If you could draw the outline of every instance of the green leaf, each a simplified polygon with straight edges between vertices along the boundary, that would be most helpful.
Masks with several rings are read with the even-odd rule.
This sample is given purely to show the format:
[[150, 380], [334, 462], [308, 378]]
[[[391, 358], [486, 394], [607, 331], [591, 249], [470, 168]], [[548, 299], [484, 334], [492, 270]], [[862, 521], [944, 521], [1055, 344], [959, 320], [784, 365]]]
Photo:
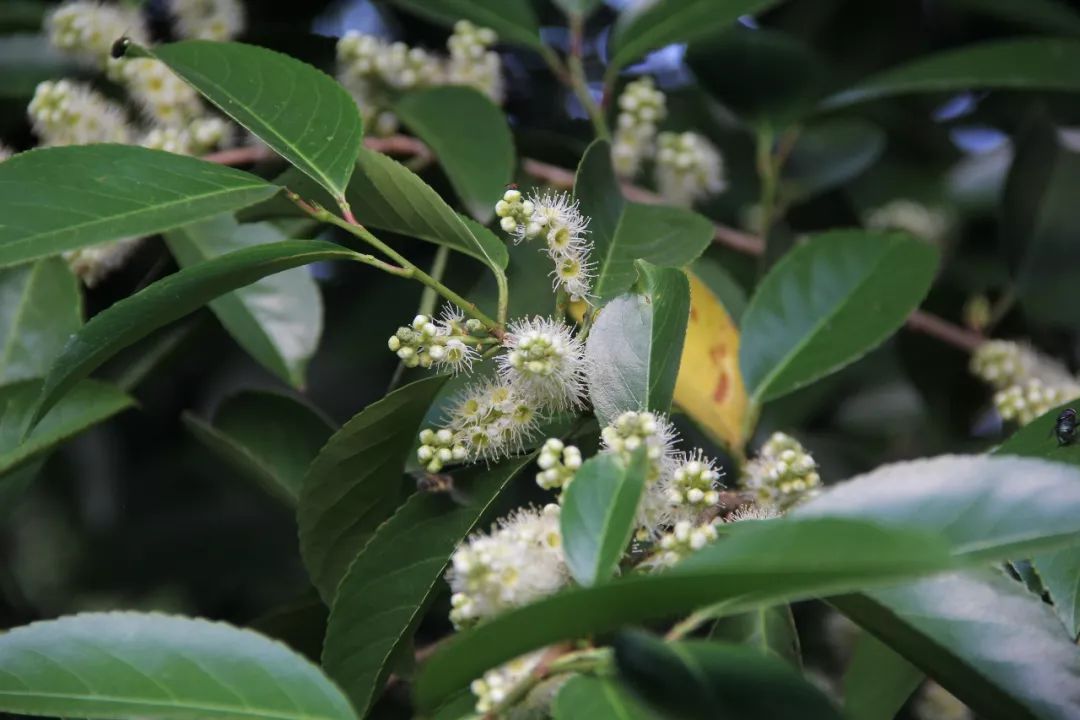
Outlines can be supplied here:
[[782, 192], [789, 202], [800, 202], [844, 184], [860, 175], [880, 157], [885, 147], [885, 133], [875, 125], [857, 118], [835, 118], [811, 125], [802, 130], [783, 168]]
[[1041, 459], [1080, 467], [1080, 442], [1063, 446], [1059, 445], [1053, 432], [1057, 418], [1064, 408], [1076, 405], [1078, 398], [1050, 409], [1031, 422], [1019, 428], [1004, 442], [991, 453], [996, 456], [1014, 456]]
[[393, 4], [429, 20], [451, 27], [461, 19], [468, 20], [481, 27], [488, 27], [496, 32], [500, 41], [526, 46], [538, 50], [545, 48], [540, 36], [539, 24], [529, 0], [392, 0]]
[[552, 706], [553, 720], [594, 720], [598, 718], [617, 720], [650, 720], [656, 717], [654, 713], [644, 707], [616, 683], [610, 679], [583, 675], [575, 675], [560, 688]]
[[422, 667], [414, 690], [420, 709], [432, 708], [490, 668], [541, 646], [604, 632], [650, 619], [667, 618], [718, 602], [727, 602], [730, 612], [836, 592], [937, 572], [954, 565], [944, 541], [924, 533], [843, 520], [803, 521], [784, 519], [736, 526], [723, 541], [703, 549], [672, 570], [657, 574], [632, 576], [590, 588], [573, 589], [501, 615], [449, 639]]
[[485, 224], [494, 215], [494, 206], [513, 177], [515, 158], [513, 139], [504, 114], [493, 102], [474, 88], [462, 86], [443, 86], [407, 93], [395, 104], [395, 112], [410, 130], [433, 150], [455, 191], [473, 217]]
[[269, 199], [279, 189], [252, 175], [231, 168], [172, 153], [133, 146], [106, 144], [36, 149], [18, 154], [0, 164], [0, 268], [111, 240], [152, 234]]
[[844, 716], [850, 720], [892, 720], [923, 681], [925, 675], [910, 663], [868, 632], [860, 632], [855, 645], [854, 653], [844, 676]]
[[162, 61], [213, 104], [330, 192], [336, 200], [344, 197], [363, 136], [362, 121], [356, 103], [341, 84], [318, 69], [286, 55], [265, 48], [238, 43], [188, 40], [156, 46], [152, 49], [132, 48], [128, 55], [144, 54]]
[[829, 599], [835, 606], [945, 688], [986, 720], [1064, 720], [1080, 717], [1080, 651], [1061, 631], [1060, 624], [1048, 607], [1018, 583], [991, 569], [942, 576], [910, 585]]
[[720, 617], [714, 625], [709, 635], [711, 639], [748, 646], [763, 654], [780, 658], [797, 668], [802, 666], [800, 643], [799, 638], [790, 606], [786, 603], [769, 606], [762, 606], [750, 611]]
[[575, 180], [575, 197], [580, 201], [582, 214], [591, 218], [589, 236], [593, 243], [592, 259], [597, 263], [596, 276], [592, 292], [602, 302], [628, 291], [636, 279], [635, 261], [641, 259], [661, 267], [682, 268], [698, 258], [712, 242], [714, 233], [713, 225], [701, 215], [681, 208], [630, 203], [624, 200], [611, 163], [610, 144], [606, 141], [596, 141], [589, 146], [578, 168]]
[[646, 464], [644, 449], [639, 449], [627, 464], [614, 454], [597, 455], [584, 463], [575, 475], [575, 479], [565, 491], [560, 521], [565, 561], [575, 581], [580, 585], [587, 587], [609, 580], [614, 573], [634, 531], [636, 512], [645, 486]]
[[301, 490], [298, 517], [301, 554], [313, 583], [326, 603], [331, 605], [341, 580], [360, 550], [382, 522], [393, 512], [400, 502], [405, 462], [422, 419], [447, 377], [434, 376], [406, 385], [365, 408], [333, 435], [310, 466]]
[[1031, 561], [1038, 576], [1052, 599], [1055, 612], [1064, 624], [1069, 637], [1075, 640], [1080, 634], [1080, 548], [1072, 547], [1052, 552], [1039, 554], [1033, 557]]
[[[261, 279], [211, 302], [210, 307], [229, 333], [253, 358], [294, 387], [303, 388], [306, 367], [317, 348], [322, 328], [323, 310], [321, 296], [314, 280], [306, 269], [296, 268]], [[183, 268], [190, 268], [238, 249], [284, 241], [288, 237], [270, 223], [239, 225], [231, 215], [222, 215], [207, 221], [188, 225], [169, 232], [165, 236], [169, 249]]]
[[945, 455], [929, 459], [889, 464], [830, 488], [818, 498], [792, 512], [797, 517], [840, 517], [915, 527], [942, 534], [949, 540], [957, 555], [985, 561], [1021, 558], [1030, 552], [1056, 549], [1080, 542], [1080, 468], [1030, 458]]
[[483, 226], [454, 212], [434, 190], [401, 164], [382, 154], [362, 149], [358, 163], [358, 171], [351, 182], [347, 196], [357, 218], [363, 223], [371, 227], [413, 237], [447, 247], [475, 258], [499, 273], [507, 266], [508, 256], [505, 243]]
[[936, 270], [939, 252], [928, 244], [901, 233], [844, 230], [822, 233], [787, 254], [760, 283], [741, 322], [740, 366], [750, 397], [758, 403], [781, 397], [852, 362], [882, 342], [900, 326], [928, 292]]
[[348, 720], [357, 717], [342, 694], [314, 665], [281, 644], [249, 631], [214, 622], [155, 614], [114, 612], [81, 614], [15, 628], [0, 637], [0, 709], [13, 713], [58, 716], [126, 719], [135, 716], [163, 718], [257, 718], [267, 720]]
[[687, 641], [667, 643], [642, 631], [624, 631], [617, 636], [614, 643], [615, 662], [620, 680], [667, 718], [741, 720], [745, 718], [768, 718], [772, 720], [839, 720], [840, 716], [823, 692], [804, 680], [799, 672], [780, 659], [758, 653], [751, 649], [709, 641]]
[[270, 493], [292, 506], [296, 505], [308, 467], [334, 431], [334, 427], [319, 413], [307, 405], [288, 396], [271, 392], [244, 391], [228, 399], [217, 409], [212, 424], [187, 413], [183, 414], [183, 422], [197, 439], [239, 473], [253, 480]]
[[774, 30], [736, 27], [712, 39], [691, 45], [685, 57], [699, 85], [707, 94], [727, 107], [746, 123], [776, 130], [791, 124], [811, 110], [820, 95], [827, 76], [821, 62], [807, 45], [792, 35]]
[[1073, 191], [1080, 179], [1080, 153], [1074, 142], [1070, 143], [1046, 117], [1036, 116], [1025, 124], [1016, 141], [1016, 153], [1007, 177], [1002, 204], [1002, 235], [1020, 304], [1036, 321], [1073, 327], [1080, 325], [1072, 308], [1075, 302], [1075, 287], [1080, 281], [1080, 248], [1075, 241], [1075, 207]]
[[651, 51], [673, 43], [686, 43], [706, 37], [734, 24], [740, 16], [756, 14], [778, 4], [781, 0], [730, 0], [720, 4], [712, 0], [658, 0], [650, 3], [640, 3], [620, 15], [613, 30], [610, 49], [609, 75], [614, 75], [618, 70]]
[[944, 92], [985, 88], [1003, 88], [1023, 90], [1080, 91], [1080, 78], [1068, 70], [1080, 63], [1080, 41], [1056, 38], [1037, 38], [985, 42], [923, 57], [873, 76], [825, 100], [822, 107], [835, 108], [882, 97], [921, 92]]
[[457, 505], [448, 493], [416, 492], [374, 534], [352, 562], [334, 598], [323, 654], [323, 664], [329, 675], [338, 681], [363, 716], [381, 691], [390, 672], [392, 658], [414, 634], [428, 604], [437, 591], [444, 570], [454, 550], [488, 514], [503, 488], [532, 458], [515, 459], [490, 469], [479, 467], [454, 475], [455, 488], [468, 498], [466, 505]]
[[29, 380], [0, 387], [0, 477], [45, 454], [57, 446], [92, 426], [99, 423], [134, 405], [131, 398], [111, 385], [89, 380], [78, 384], [50, 411], [25, 439], [20, 439], [40, 392], [41, 381]]
[[331, 243], [320, 241], [286, 241], [237, 250], [180, 271], [152, 284], [136, 294], [122, 300], [95, 316], [69, 340], [63, 352], [49, 371], [32, 422], [36, 422], [66, 390], [118, 352], [157, 329], [201, 307], [220, 295], [281, 271], [318, 261], [355, 258], [356, 253]]
[[77, 280], [64, 261], [57, 257], [13, 268], [0, 269], [0, 384], [44, 376], [54, 358], [58, 355], [70, 335], [82, 325], [82, 298]]
[[641, 293], [631, 293], [617, 297], [603, 307], [586, 341], [587, 373], [590, 397], [598, 419], [602, 425], [611, 423], [623, 411], [645, 409], [668, 413], [674, 391], [689, 314], [689, 282], [681, 270], [657, 268], [640, 260], [637, 266], [641, 274]]

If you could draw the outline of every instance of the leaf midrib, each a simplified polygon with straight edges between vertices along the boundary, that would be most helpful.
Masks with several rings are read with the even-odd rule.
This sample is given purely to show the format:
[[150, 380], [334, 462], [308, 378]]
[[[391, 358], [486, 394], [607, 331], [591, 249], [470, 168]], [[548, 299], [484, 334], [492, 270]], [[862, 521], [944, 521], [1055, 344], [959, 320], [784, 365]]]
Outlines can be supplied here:
[[260, 709], [246, 705], [242, 707], [207, 703], [170, 702], [126, 698], [112, 695], [0, 690], [0, 697], [61, 699], [88, 702], [103, 702], [127, 705], [135, 707], [180, 708], [192, 710], [246, 715], [255, 718], [267, 718], [275, 720], [339, 720], [336, 716], [326, 715], [315, 715], [303, 713], [284, 713]]
[[868, 269], [868, 271], [834, 307], [813, 324], [809, 332], [784, 355], [783, 361], [777, 364], [757, 386], [751, 396], [752, 402], [760, 404], [762, 395], [776, 377], [790, 366], [792, 358], [797, 356], [813, 339], [820, 331], [822, 327], [829, 324], [836, 316], [841, 308], [845, 307], [852, 296], [864, 287], [872, 277], [884, 259], [894, 251], [896, 244], [888, 239], [888, 245]]

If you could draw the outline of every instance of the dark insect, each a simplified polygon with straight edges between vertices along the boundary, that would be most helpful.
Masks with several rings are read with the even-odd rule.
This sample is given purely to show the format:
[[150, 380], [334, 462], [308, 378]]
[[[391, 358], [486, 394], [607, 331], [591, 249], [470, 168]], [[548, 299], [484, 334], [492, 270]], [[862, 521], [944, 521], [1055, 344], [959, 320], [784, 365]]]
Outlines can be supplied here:
[[510, 190], [518, 190], [519, 188], [518, 184], [512, 182], [505, 185], [505, 189]]
[[1059, 447], [1071, 444], [1076, 437], [1078, 421], [1076, 409], [1070, 408], [1065, 408], [1059, 415], [1056, 421], [1054, 428]]
[[130, 44], [130, 39], [125, 36], [116, 40], [112, 45], [110, 53], [111, 57], [118, 60], [124, 56]]

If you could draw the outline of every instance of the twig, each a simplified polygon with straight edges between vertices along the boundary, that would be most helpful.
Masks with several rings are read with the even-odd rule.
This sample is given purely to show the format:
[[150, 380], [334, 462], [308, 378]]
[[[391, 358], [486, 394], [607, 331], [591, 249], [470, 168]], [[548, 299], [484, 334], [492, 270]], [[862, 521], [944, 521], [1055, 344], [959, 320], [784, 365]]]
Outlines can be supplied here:
[[[907, 318], [908, 329], [929, 335], [966, 351], [972, 351], [986, 340], [984, 335], [923, 311], [917, 309]], [[735, 251], [751, 255], [762, 255], [765, 247], [761, 237], [714, 222], [714, 241]], [[530, 158], [521, 158], [523, 172], [557, 188], [572, 189], [574, 182], [574, 171]], [[410, 137], [396, 135], [383, 138], [365, 138], [365, 146], [378, 151], [391, 154], [431, 156], [430, 150], [420, 141]], [[232, 165], [248, 163], [271, 156], [271, 152], [261, 145], [223, 151], [204, 156], [204, 160]], [[651, 191], [623, 182], [622, 190], [626, 199], [647, 204], [662, 204], [662, 198]]]

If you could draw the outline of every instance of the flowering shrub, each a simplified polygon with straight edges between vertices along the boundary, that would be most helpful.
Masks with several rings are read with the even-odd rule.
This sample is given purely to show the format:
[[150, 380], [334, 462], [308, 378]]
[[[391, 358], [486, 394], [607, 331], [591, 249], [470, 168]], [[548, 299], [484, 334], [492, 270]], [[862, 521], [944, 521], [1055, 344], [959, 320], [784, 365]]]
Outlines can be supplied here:
[[[731, 3], [659, 0], [618, 9], [590, 0], [403, 0], [279, 9], [238, 0], [175, 0], [146, 4], [73, 0], [49, 5], [25, 28], [54, 65], [13, 97], [26, 104], [0, 148], [0, 524], [0, 712], [64, 717], [459, 718], [1080, 718], [1080, 507], [1075, 244], [1067, 199], [1080, 164], [1066, 110], [1020, 91], [1079, 91], [1080, 43], [1059, 37], [995, 39], [907, 60], [879, 74], [805, 27], [843, 24], [796, 0]], [[956, 3], [1014, 30], [1070, 31], [1080, 20], [1065, 6], [1030, 11]], [[894, 27], [859, 31], [892, 49]], [[983, 241], [998, 222], [1003, 248]]]

